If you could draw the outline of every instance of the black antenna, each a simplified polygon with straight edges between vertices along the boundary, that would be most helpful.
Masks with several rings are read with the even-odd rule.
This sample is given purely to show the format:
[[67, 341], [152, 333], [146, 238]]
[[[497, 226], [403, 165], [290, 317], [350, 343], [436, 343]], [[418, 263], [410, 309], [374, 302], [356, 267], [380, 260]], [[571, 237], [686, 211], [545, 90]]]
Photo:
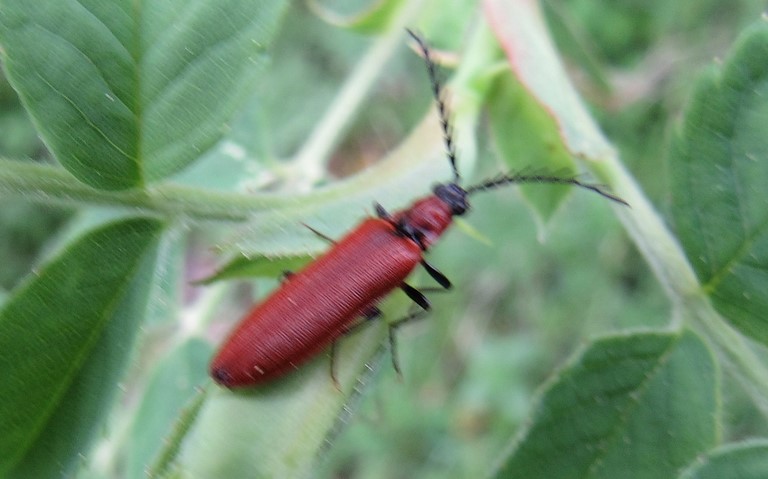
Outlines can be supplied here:
[[594, 192], [608, 199], [629, 207], [629, 205], [626, 201], [605, 191], [600, 186], [588, 183], [584, 183], [572, 177], [560, 177], [541, 175], [531, 175], [513, 174], [509, 175], [501, 174], [498, 177], [491, 178], [471, 187], [464, 189], [468, 195], [475, 192], [488, 190], [508, 184], [537, 183], [560, 184], [577, 186]]
[[[407, 33], [415, 40], [423, 54], [437, 107], [444, 136], [444, 141], [449, 161], [454, 174], [453, 184], [458, 185], [460, 176], [457, 166], [456, 153], [452, 134], [453, 130], [437, 73], [437, 67], [432, 58], [429, 47], [425, 40], [411, 30], [406, 28]], [[496, 177], [491, 178], [471, 187], [462, 190], [468, 195], [480, 191], [488, 190], [508, 184], [539, 183], [571, 185], [583, 188], [594, 192], [608, 199], [623, 205], [630, 206], [626, 201], [604, 190], [601, 186], [583, 182], [573, 177], [562, 177], [532, 174], [501, 174]]]
[[449, 119], [449, 115], [447, 109], [444, 99], [440, 83], [437, 76], [437, 68], [431, 57], [429, 47], [425, 41], [418, 35], [411, 30], [406, 28], [407, 33], [415, 40], [423, 54], [432, 88], [433, 95], [437, 105], [442, 129], [444, 134], [444, 141], [448, 157], [454, 176], [453, 182], [457, 184], [460, 180], [460, 175], [457, 168], [456, 159], [456, 153], [452, 135], [453, 129]]

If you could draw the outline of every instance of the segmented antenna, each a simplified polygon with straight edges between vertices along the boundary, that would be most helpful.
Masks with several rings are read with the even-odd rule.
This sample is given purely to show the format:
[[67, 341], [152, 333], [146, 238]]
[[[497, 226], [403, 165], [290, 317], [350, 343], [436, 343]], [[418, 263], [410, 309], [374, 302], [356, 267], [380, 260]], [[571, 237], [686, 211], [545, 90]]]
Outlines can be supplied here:
[[478, 191], [482, 191], [491, 189], [508, 184], [535, 183], [562, 184], [574, 185], [594, 192], [608, 199], [629, 207], [629, 205], [626, 201], [614, 195], [607, 192], [598, 185], [588, 183], [584, 183], [572, 177], [560, 177], [540, 175], [519, 175], [515, 174], [509, 175], [502, 174], [496, 177], [491, 178], [481, 183], [465, 189], [468, 195]]
[[426, 42], [418, 35], [411, 30], [406, 28], [407, 33], [415, 40], [421, 50], [426, 64], [434, 98], [437, 105], [442, 129], [444, 136], [444, 141], [448, 157], [454, 176], [453, 182], [457, 184], [460, 180], [460, 175], [457, 167], [455, 146], [453, 139], [453, 129], [449, 118], [449, 114], [446, 104], [444, 100], [440, 82], [437, 75], [437, 68], [430, 54], [430, 49]]

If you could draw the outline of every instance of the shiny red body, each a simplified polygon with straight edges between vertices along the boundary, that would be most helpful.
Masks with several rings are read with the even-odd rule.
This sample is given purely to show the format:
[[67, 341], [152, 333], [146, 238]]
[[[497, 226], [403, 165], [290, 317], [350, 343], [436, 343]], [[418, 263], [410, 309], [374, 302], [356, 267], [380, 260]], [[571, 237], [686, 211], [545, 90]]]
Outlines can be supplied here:
[[[452, 221], [452, 207], [437, 196], [429, 196], [416, 202], [408, 209], [396, 213], [390, 218], [368, 218], [304, 269], [288, 277], [276, 291], [250, 311], [225, 342], [211, 363], [210, 372], [216, 382], [229, 388], [259, 385], [296, 368], [330, 345], [394, 289], [398, 288], [422, 259], [424, 251], [439, 238]], [[399, 232], [397, 224], [405, 224], [418, 233], [419, 242]]]

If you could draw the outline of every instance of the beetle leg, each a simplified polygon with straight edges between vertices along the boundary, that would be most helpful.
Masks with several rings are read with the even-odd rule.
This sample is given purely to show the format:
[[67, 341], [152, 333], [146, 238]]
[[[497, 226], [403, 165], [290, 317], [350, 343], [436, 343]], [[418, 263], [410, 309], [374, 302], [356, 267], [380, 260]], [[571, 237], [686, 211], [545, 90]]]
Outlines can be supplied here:
[[344, 329], [343, 333], [346, 337], [346, 335], [350, 335], [360, 330], [363, 326], [368, 324], [372, 320], [380, 318], [382, 315], [382, 311], [378, 307], [374, 306], [369, 306], [362, 314], [362, 316], [360, 320], [352, 324]]
[[393, 367], [400, 380], [402, 380], [402, 372], [399, 364], [396, 343], [396, 331], [402, 324], [424, 318], [428, 310], [424, 309], [413, 309], [405, 317], [401, 318], [394, 322], [388, 324], [388, 330], [390, 351]]
[[282, 273], [282, 278], [281, 282], [284, 282], [290, 279], [295, 273], [292, 271], [288, 270], [284, 270]]
[[369, 306], [365, 311], [363, 315], [363, 320], [367, 322], [376, 319], [380, 318], [382, 315], [382, 311], [378, 307], [374, 306]]
[[336, 343], [338, 342], [334, 340], [331, 344], [330, 351], [330, 376], [332, 380], [333, 384], [337, 391], [341, 393], [342, 391], [340, 384], [336, 375], [335, 367], [337, 350]]
[[[375, 306], [369, 306], [363, 313], [361, 320], [347, 327], [343, 332], [345, 336], [353, 334], [361, 330], [363, 326], [368, 325], [372, 320], [380, 318], [382, 314], [381, 310]], [[341, 387], [336, 375], [335, 365], [336, 361], [337, 349], [336, 344], [338, 339], [331, 342], [330, 355], [330, 375], [336, 389], [341, 393]]]
[[421, 264], [432, 278], [445, 289], [450, 289], [452, 286], [450, 280], [442, 273], [426, 261], [427, 260], [421, 259]]
[[305, 223], [301, 223], [302, 225], [308, 229], [317, 236], [326, 241], [332, 244], [335, 244], [336, 242], [335, 240], [317, 230], [310, 226]]
[[391, 216], [382, 205], [377, 202], [374, 202], [374, 207], [377, 217], [381, 218], [382, 219], [391, 221], [392, 217]]
[[409, 298], [415, 302], [421, 309], [411, 312], [406, 316], [388, 325], [389, 341], [393, 367], [399, 378], [402, 378], [402, 374], [397, 357], [395, 333], [396, 328], [403, 323], [413, 320], [422, 316], [431, 308], [429, 301], [423, 293], [417, 289], [403, 282], [400, 286]]
[[[396, 342], [396, 338], [395, 334], [396, 326], [391, 324], [388, 329], [389, 344], [391, 357], [393, 368], [398, 376], [398, 380], [402, 381], [402, 372], [399, 363], [397, 355]], [[419, 310], [422, 312], [425, 310]]]
[[404, 291], [409, 298], [417, 304], [424, 310], [429, 310], [431, 307], [429, 300], [427, 299], [425, 295], [415, 288], [404, 282], [400, 284], [400, 288]]

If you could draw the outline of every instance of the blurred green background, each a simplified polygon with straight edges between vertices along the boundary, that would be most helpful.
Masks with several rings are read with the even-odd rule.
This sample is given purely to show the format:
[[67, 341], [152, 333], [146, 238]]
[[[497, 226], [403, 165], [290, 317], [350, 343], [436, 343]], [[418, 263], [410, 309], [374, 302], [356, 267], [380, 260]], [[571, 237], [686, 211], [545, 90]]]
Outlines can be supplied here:
[[[485, 471], [528, 413], [535, 390], [589, 335], [627, 328], [663, 327], [669, 322], [670, 304], [603, 199], [576, 190], [548, 225], [539, 228], [518, 194], [512, 189], [476, 197], [468, 222], [493, 243], [482, 243], [455, 228], [428, 256], [457, 286], [451, 293], [431, 296], [436, 309], [427, 319], [401, 330], [399, 341], [402, 382], [384, 361], [376, 387], [364, 395], [356, 413], [337, 437], [317, 476], [368, 478], [427, 477], [473, 477], [473, 472]], [[743, 27], [759, 18], [766, 1], [674, 0], [555, 0], [544, 3], [551, 31], [594, 115], [657, 207], [664, 211], [666, 185], [665, 148], [667, 135], [683, 107], [697, 73], [717, 57], [722, 56]], [[242, 132], [263, 161], [277, 161], [298, 149], [366, 48], [367, 39], [326, 24], [297, 2], [286, 20], [275, 46], [267, 80], [256, 95], [265, 102], [258, 133]], [[432, 101], [419, 58], [400, 54], [387, 71], [333, 158], [332, 169], [339, 178], [361, 170], [393, 147], [419, 120]], [[0, 213], [0, 287], [7, 291], [28, 273], [72, 211], [5, 198]], [[51, 161], [11, 87], [0, 77], [0, 157]], [[726, 437], [737, 438], [768, 430], [742, 397], [726, 397]], [[480, 132], [481, 167], [475, 178], [498, 170], [487, 134]], [[207, 244], [220, 232], [201, 231], [198, 254], [207, 256]], [[354, 11], [363, 2], [346, 2], [345, 8]], [[412, 284], [429, 284], [429, 278], [419, 277]]]

